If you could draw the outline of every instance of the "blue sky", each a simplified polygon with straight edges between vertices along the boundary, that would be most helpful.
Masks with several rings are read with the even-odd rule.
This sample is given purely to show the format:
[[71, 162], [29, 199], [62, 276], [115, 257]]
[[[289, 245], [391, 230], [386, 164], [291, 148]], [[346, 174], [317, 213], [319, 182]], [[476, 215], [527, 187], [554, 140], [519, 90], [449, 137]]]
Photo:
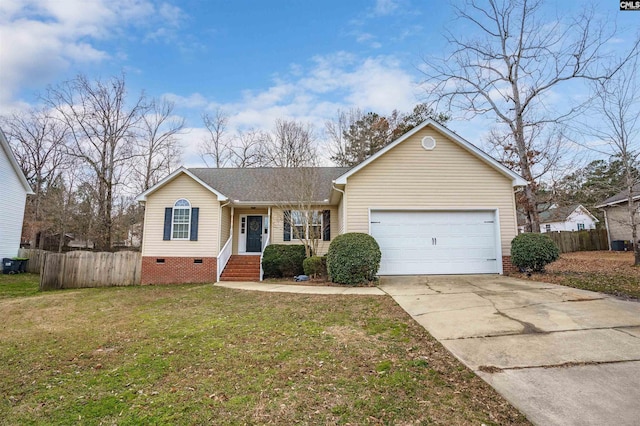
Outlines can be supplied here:
[[[203, 136], [200, 113], [222, 107], [230, 114], [232, 127], [268, 129], [276, 118], [295, 118], [313, 123], [321, 134], [324, 121], [334, 116], [338, 110], [354, 107], [388, 114], [393, 109], [407, 111], [424, 98], [419, 68], [423, 55], [440, 55], [446, 46], [441, 35], [445, 27], [465, 31], [453, 21], [453, 8], [445, 1], [396, 0], [317, 0], [262, 1], [258, 0], [185, 0], [181, 1], [131, 0], [1, 0], [0, 9], [0, 114], [38, 103], [37, 95], [48, 87], [83, 72], [90, 77], [107, 77], [125, 71], [130, 92], [137, 95], [142, 89], [151, 97], [168, 97], [176, 102], [178, 113], [186, 118], [189, 132], [181, 136], [185, 149], [184, 162], [191, 167], [200, 164], [195, 152], [197, 144]], [[614, 19], [623, 27], [638, 30], [640, 12], [619, 12], [618, 2], [611, 0], [595, 5], [599, 14]], [[472, 121], [452, 121], [450, 127], [478, 145], [491, 124], [486, 118]], [[584, 2], [549, 1], [549, 14], [563, 14], [582, 6]]]

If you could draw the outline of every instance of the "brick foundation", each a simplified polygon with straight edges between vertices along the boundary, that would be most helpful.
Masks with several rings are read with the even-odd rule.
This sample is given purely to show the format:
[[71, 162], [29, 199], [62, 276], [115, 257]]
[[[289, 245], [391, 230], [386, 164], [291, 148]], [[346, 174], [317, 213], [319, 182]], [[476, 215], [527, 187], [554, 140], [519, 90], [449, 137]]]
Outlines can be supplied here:
[[511, 256], [502, 256], [503, 272], [503, 274], [508, 274], [514, 272], [518, 272], [518, 268], [514, 265], [512, 264], [511, 260]]
[[[141, 282], [143, 285], [150, 284], [169, 284], [192, 283], [212, 283], [216, 281], [217, 275], [217, 259], [214, 257], [172, 257], [148, 256], [142, 258]], [[202, 263], [195, 263], [200, 260]], [[161, 263], [159, 260], [165, 260]]]

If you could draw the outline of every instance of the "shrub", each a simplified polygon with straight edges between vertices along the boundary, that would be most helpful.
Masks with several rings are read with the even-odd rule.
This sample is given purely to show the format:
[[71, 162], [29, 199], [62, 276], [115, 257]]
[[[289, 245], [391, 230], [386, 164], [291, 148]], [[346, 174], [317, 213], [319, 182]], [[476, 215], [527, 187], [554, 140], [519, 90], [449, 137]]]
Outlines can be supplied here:
[[326, 277], [327, 275], [326, 256], [313, 256], [306, 258], [303, 262], [303, 267], [305, 275], [313, 277]]
[[305, 258], [305, 247], [302, 245], [280, 245], [274, 244], [266, 247], [263, 254], [262, 265], [265, 278], [272, 278], [291, 277], [299, 275], [303, 273], [303, 262]]
[[367, 234], [361, 233], [347, 233], [338, 236], [331, 242], [327, 256], [327, 270], [330, 280], [335, 283], [353, 285], [365, 283], [374, 280], [380, 266], [381, 252], [379, 246], [373, 237]]
[[525, 233], [519, 235], [512, 240], [511, 247], [511, 262], [522, 270], [528, 270], [536, 272], [543, 272], [545, 266], [559, 258], [559, 250], [556, 244], [547, 235], [538, 233]]

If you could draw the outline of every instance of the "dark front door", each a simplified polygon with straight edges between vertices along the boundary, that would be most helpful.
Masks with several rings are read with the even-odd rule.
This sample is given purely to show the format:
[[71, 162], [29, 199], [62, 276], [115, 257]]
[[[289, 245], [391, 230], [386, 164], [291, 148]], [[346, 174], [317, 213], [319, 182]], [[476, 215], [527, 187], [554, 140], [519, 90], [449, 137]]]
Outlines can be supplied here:
[[261, 252], [262, 238], [262, 216], [247, 216], [247, 229], [246, 252]]

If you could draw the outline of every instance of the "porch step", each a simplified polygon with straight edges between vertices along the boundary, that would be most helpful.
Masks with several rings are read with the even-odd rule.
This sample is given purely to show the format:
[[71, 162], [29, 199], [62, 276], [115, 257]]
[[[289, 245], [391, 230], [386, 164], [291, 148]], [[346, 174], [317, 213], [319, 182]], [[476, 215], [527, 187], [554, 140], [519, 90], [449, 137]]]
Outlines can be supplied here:
[[252, 255], [232, 255], [221, 275], [220, 280], [223, 281], [258, 281], [260, 278], [260, 256]]

